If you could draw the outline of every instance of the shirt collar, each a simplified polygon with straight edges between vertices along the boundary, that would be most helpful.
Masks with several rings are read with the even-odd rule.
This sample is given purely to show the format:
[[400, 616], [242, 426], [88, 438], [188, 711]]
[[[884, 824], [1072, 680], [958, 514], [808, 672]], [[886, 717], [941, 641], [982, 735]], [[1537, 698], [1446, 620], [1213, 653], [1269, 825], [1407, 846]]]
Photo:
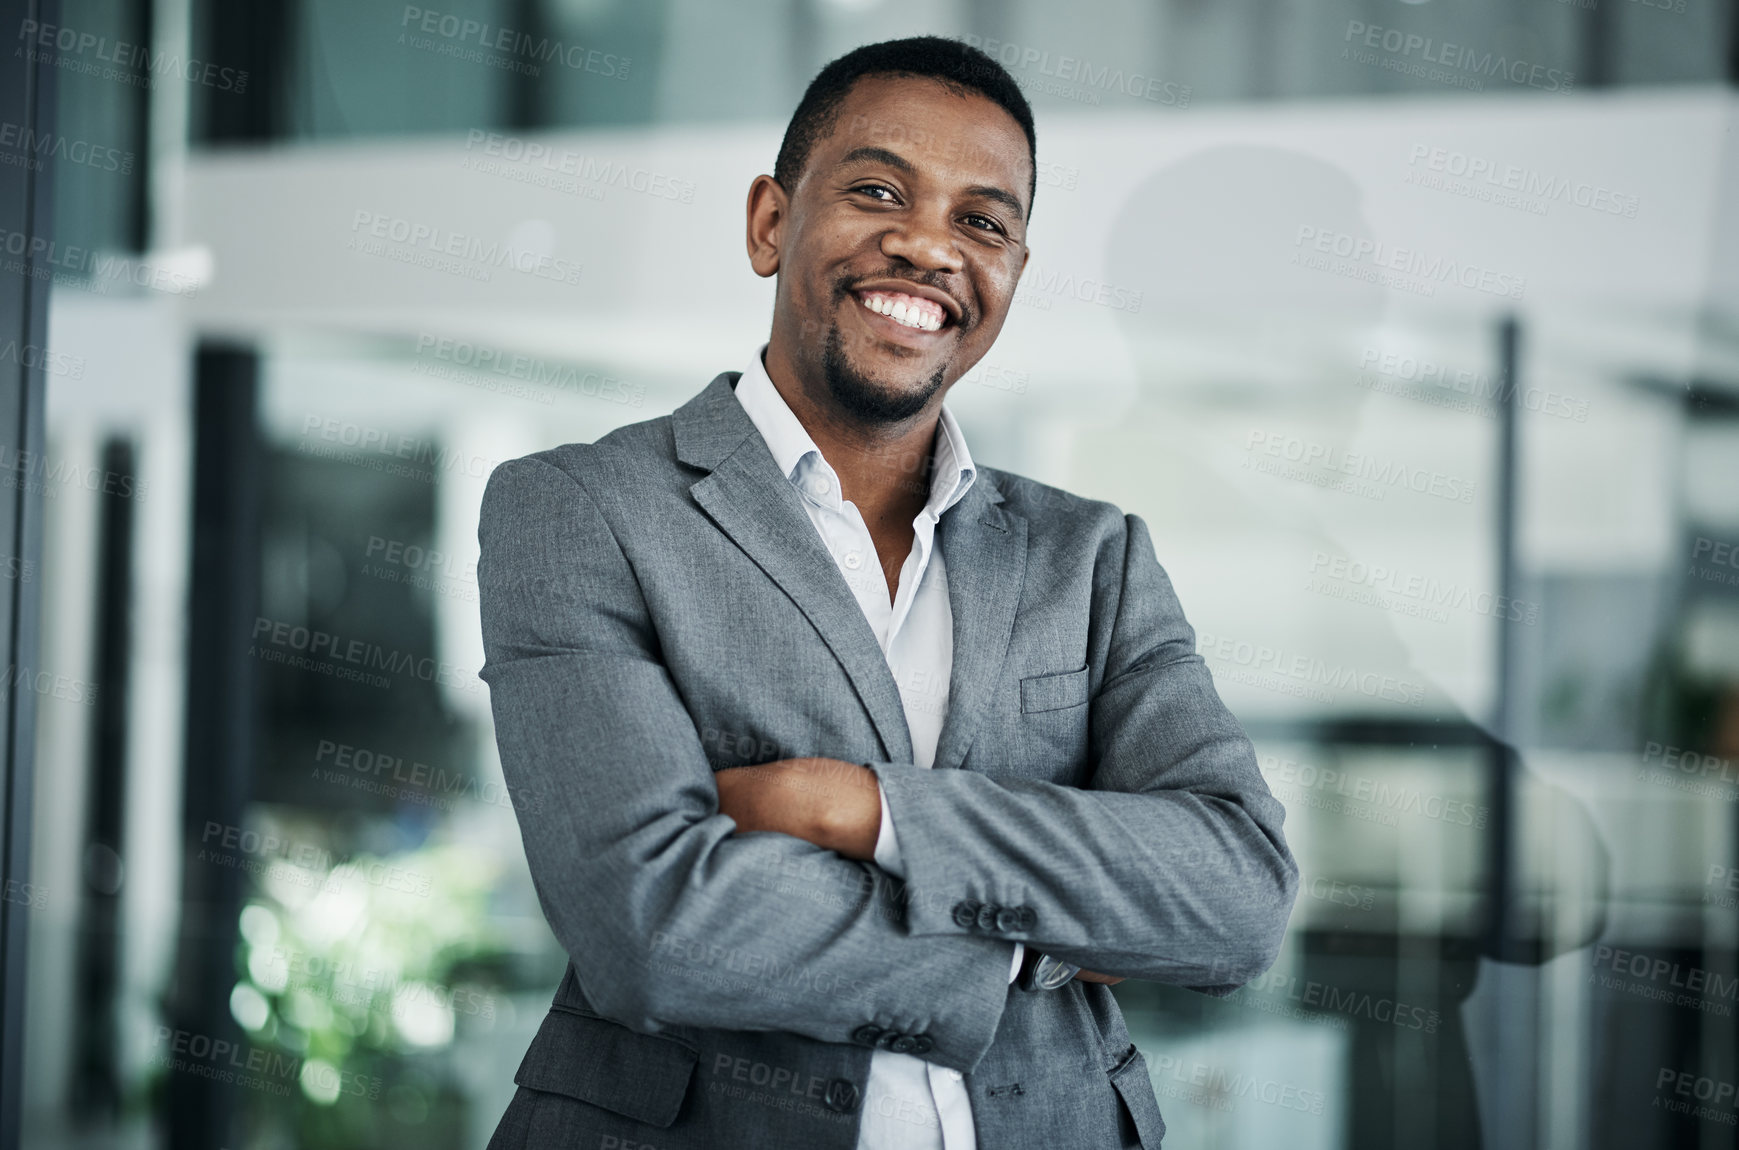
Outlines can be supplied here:
[[[802, 424], [772, 382], [765, 369], [763, 358], [768, 345], [762, 344], [735, 387], [735, 395], [762, 436], [781, 471], [802, 493], [809, 494], [803, 479], [812, 467], [831, 478], [831, 503], [838, 506], [837, 477]], [[924, 510], [935, 519], [966, 495], [977, 474], [959, 424], [945, 402], [941, 407], [938, 424], [941, 432], [936, 438], [932, 464], [930, 494]]]

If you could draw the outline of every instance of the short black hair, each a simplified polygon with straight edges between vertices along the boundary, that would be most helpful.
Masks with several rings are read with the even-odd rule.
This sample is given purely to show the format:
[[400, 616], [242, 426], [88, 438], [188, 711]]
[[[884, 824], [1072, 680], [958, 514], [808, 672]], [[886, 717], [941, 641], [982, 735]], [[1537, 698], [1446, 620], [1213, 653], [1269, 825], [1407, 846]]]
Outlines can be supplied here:
[[841, 104], [859, 79], [871, 75], [913, 76], [935, 80], [956, 94], [976, 93], [1001, 106], [1020, 125], [1027, 139], [1033, 171], [1029, 188], [1028, 217], [1036, 189], [1036, 133], [1030, 105], [1013, 77], [992, 57], [962, 41], [932, 36], [923, 36], [864, 45], [829, 63], [812, 79], [788, 125], [775, 164], [773, 178], [788, 191], [794, 190], [815, 144], [835, 129]]

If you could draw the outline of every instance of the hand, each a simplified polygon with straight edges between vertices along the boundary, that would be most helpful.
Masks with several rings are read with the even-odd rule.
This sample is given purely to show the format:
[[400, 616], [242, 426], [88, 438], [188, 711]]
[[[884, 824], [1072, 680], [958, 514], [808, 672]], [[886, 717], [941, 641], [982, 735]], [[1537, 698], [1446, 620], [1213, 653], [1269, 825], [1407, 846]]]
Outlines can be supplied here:
[[880, 827], [880, 791], [874, 772], [861, 765], [822, 756], [781, 760], [755, 766], [723, 769], [714, 773], [721, 812], [737, 822], [737, 833], [771, 831], [790, 835], [852, 859], [872, 862]]

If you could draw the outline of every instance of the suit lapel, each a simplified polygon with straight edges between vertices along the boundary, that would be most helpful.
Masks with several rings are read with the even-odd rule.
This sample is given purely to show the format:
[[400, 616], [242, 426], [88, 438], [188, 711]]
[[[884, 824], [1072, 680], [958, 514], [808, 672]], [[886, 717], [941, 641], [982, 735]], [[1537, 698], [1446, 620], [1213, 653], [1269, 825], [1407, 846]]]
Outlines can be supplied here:
[[1006, 658], [1027, 561], [1027, 519], [1001, 508], [1003, 498], [982, 468], [967, 495], [941, 516], [939, 529], [953, 623], [953, 658], [948, 711], [941, 731], [933, 766], [938, 769], [960, 768], [986, 711]]
[[703, 392], [677, 410], [671, 417], [679, 461], [710, 471], [691, 486], [691, 494], [713, 520], [793, 601], [832, 651], [853, 684], [878, 733], [888, 761], [910, 762], [913, 752], [899, 691], [870, 625], [810, 521], [798, 496], [731, 391], [736, 372], [715, 378]]
[[[809, 519], [801, 501], [732, 392], [737, 373], [725, 373], [671, 416], [678, 460], [709, 472], [689, 489], [705, 512], [796, 604], [829, 647], [852, 682], [877, 731], [889, 761], [910, 762], [914, 756], [900, 694], [871, 627]], [[1027, 519], [1004, 509], [1002, 495], [983, 468], [964, 497], [941, 516], [939, 531], [952, 615], [953, 654], [948, 711], [939, 739], [933, 767], [947, 770], [961, 766], [988, 706], [1007, 653], [1027, 561]]]

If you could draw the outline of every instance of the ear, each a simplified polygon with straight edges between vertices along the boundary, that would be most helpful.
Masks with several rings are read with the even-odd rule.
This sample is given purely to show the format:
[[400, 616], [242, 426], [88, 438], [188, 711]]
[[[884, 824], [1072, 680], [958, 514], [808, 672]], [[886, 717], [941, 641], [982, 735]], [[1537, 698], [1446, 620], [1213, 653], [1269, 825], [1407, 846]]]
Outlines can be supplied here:
[[786, 190], [769, 175], [760, 175], [755, 178], [749, 190], [746, 213], [747, 235], [747, 249], [753, 271], [763, 278], [775, 275], [779, 271], [783, 228], [789, 210]]

